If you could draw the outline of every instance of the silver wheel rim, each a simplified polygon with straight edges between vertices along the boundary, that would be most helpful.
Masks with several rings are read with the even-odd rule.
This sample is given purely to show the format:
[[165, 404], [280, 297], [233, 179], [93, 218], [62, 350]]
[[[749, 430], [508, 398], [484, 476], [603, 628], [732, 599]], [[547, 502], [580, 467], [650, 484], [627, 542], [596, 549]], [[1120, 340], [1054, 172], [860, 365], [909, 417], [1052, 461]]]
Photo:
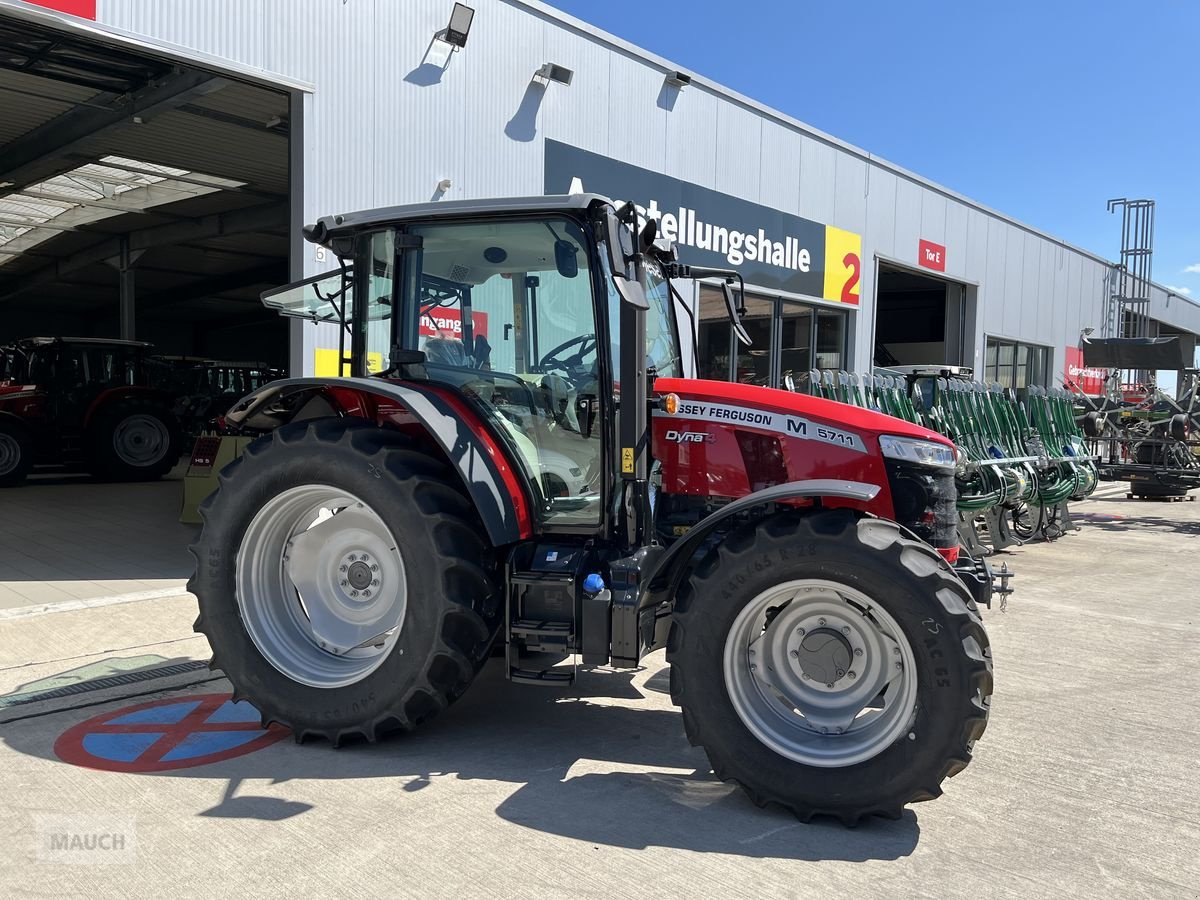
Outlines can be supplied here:
[[772, 587], [753, 598], [737, 616], [726, 638], [723, 660], [726, 687], [737, 716], [760, 741], [780, 755], [805, 765], [831, 768], [851, 766], [873, 758], [907, 733], [916, 715], [917, 676], [913, 650], [896, 621], [886, 610], [858, 590], [827, 580], [795, 580]]
[[20, 463], [21, 455], [21, 449], [17, 440], [9, 434], [0, 432], [0, 476], [7, 475], [16, 470]]
[[390, 530], [373, 508], [351, 493], [326, 485], [306, 485], [286, 490], [267, 501], [253, 518], [243, 537], [236, 559], [236, 598], [243, 623], [254, 644], [272, 666], [296, 682], [320, 688], [335, 688], [357, 683], [379, 667], [394, 649], [404, 623], [407, 601], [405, 565]]
[[132, 467], [146, 467], [158, 462], [166, 455], [170, 442], [170, 436], [166, 425], [158, 417], [147, 414], [136, 414], [127, 417], [117, 424], [113, 432], [112, 441], [115, 453], [122, 462]]

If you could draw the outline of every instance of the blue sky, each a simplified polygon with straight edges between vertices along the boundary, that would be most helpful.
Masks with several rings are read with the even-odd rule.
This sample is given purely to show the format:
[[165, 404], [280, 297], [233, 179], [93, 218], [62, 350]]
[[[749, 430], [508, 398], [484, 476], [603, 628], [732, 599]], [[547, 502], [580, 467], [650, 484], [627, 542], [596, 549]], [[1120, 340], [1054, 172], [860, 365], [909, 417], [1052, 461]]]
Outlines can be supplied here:
[[1200, 40], [1200, 2], [1088, 0], [1008, 0], [1002, 3], [977, 0], [874, 0], [852, 3], [841, 0], [676, 0], [672, 2], [613, 0], [547, 0], [552, 5], [680, 64], [684, 69], [727, 86], [1083, 248], [1115, 259], [1119, 249], [1119, 218], [1106, 212], [1107, 199], [1148, 197], [1156, 200], [1154, 280], [1200, 296], [1200, 129], [1196, 100], [1200, 78], [1195, 54]]

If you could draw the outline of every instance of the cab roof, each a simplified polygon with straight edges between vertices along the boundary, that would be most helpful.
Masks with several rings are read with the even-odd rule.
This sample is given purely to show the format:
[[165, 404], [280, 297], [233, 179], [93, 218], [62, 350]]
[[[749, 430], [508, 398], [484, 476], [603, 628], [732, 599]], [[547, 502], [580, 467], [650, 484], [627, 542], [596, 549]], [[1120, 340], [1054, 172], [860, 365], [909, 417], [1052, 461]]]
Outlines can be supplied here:
[[460, 218], [527, 214], [576, 213], [587, 209], [595, 203], [611, 203], [608, 197], [592, 193], [564, 195], [543, 195], [509, 198], [490, 198], [470, 200], [440, 201], [387, 207], [322, 217], [313, 225], [304, 227], [305, 238], [312, 242], [325, 245], [335, 236], [361, 230], [413, 221], [447, 218]]
[[63, 344], [101, 346], [115, 346], [120, 347], [148, 349], [154, 347], [151, 343], [139, 341], [88, 337], [31, 337], [18, 340], [15, 344], [21, 346], [44, 346], [56, 344]]

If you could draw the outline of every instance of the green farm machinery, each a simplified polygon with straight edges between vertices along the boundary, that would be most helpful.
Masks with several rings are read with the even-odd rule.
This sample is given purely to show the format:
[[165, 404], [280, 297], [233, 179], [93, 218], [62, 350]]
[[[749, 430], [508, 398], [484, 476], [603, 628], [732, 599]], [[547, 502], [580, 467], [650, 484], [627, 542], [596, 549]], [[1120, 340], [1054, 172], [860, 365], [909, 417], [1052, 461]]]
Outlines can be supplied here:
[[939, 432], [954, 440], [959, 455], [956, 482], [961, 539], [965, 549], [976, 557], [1039, 537], [1054, 539], [1072, 527], [1067, 503], [1088, 497], [1098, 485], [1098, 472], [1073, 408], [1074, 396], [1065, 390], [1033, 386], [1017, 391], [971, 380], [971, 370], [953, 367], [914, 367], [879, 371], [870, 375], [843, 372], [810, 372], [808, 392], [834, 400], [880, 410]]

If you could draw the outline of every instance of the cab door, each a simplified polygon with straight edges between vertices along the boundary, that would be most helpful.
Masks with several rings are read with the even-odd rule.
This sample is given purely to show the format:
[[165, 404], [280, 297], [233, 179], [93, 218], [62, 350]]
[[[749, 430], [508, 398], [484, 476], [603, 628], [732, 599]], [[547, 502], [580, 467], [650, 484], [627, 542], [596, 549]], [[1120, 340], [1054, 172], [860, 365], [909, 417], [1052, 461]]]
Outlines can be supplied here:
[[[413, 225], [404, 230], [404, 242], [383, 231], [372, 237], [382, 250], [371, 257], [389, 258], [388, 241], [402, 248], [404, 283], [396, 295], [405, 315], [399, 338], [404, 348], [423, 351], [429, 381], [454, 388], [477, 409], [526, 477], [543, 528], [591, 532], [603, 526], [603, 499], [608, 495], [601, 410], [604, 404], [601, 347], [595, 307], [593, 257], [583, 225], [568, 217], [548, 216], [507, 220], [494, 219]], [[366, 345], [370, 346], [371, 318], [368, 314]], [[387, 294], [373, 285], [370, 296]]]

